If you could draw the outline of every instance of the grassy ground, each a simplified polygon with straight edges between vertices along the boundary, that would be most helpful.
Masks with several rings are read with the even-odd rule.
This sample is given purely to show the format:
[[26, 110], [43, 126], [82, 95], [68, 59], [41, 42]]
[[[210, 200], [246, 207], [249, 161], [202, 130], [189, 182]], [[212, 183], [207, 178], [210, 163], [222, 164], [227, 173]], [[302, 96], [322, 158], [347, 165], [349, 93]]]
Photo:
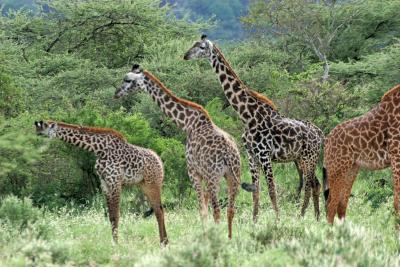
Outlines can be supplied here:
[[[242, 191], [238, 200], [237, 215], [234, 220], [233, 239], [228, 241], [226, 217], [224, 208], [222, 222], [216, 226], [211, 219], [204, 224], [200, 221], [197, 208], [182, 208], [166, 211], [166, 223], [170, 244], [166, 249], [159, 246], [158, 230], [155, 217], [146, 218], [124, 211], [120, 223], [120, 243], [112, 246], [110, 226], [101, 208], [96, 205], [88, 209], [66, 208], [51, 212], [32, 208], [29, 203], [13, 198], [4, 199], [0, 211], [0, 266], [51, 266], [55, 265], [78, 266], [252, 266], [400, 266], [400, 233], [396, 232], [391, 193], [388, 198], [386, 191], [391, 192], [390, 185], [385, 185], [373, 196], [366, 193], [373, 182], [376, 178], [359, 179], [350, 202], [347, 219], [343, 224], [327, 225], [324, 216], [320, 222], [315, 221], [311, 205], [304, 219], [298, 217], [299, 209], [298, 204], [292, 200], [295, 183], [290, 184], [290, 191], [283, 181], [279, 181], [281, 214], [279, 222], [275, 221], [266, 192], [262, 193], [262, 206], [258, 223], [254, 224], [251, 219], [250, 195]], [[388, 175], [383, 171], [379, 177]]]

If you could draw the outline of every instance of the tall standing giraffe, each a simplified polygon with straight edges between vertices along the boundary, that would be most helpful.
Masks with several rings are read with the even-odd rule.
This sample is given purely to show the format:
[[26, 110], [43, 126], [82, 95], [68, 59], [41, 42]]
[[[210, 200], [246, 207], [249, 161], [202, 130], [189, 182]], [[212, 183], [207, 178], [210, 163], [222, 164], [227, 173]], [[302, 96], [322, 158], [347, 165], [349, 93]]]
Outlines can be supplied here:
[[232, 235], [232, 222], [234, 215], [234, 205], [235, 199], [240, 183], [240, 156], [239, 151], [232, 137], [215, 125], [204, 108], [197, 104], [177, 97], [168, 89], [153, 75], [150, 72], [141, 70], [139, 65], [135, 64], [130, 72], [126, 74], [123, 84], [115, 93], [115, 97], [118, 98], [134, 91], [143, 90], [150, 94], [152, 98], [166, 115], [172, 119], [177, 125], [187, 133], [186, 154], [187, 166], [189, 176], [194, 185], [198, 197], [200, 213], [204, 220], [207, 216], [208, 204], [203, 192], [202, 185], [202, 180], [206, 181], [207, 189], [207, 193], [210, 198], [214, 212], [213, 214], [215, 222], [219, 222], [220, 216], [220, 208], [218, 200], [218, 194], [221, 177], [225, 177], [227, 181], [229, 189], [227, 217], [228, 219], [228, 235], [230, 239]]
[[164, 213], [161, 202], [161, 190], [164, 176], [163, 165], [161, 160], [156, 153], [151, 150], [129, 144], [120, 133], [112, 129], [80, 126], [61, 122], [47, 121], [35, 122], [36, 134], [46, 136], [50, 138], [58, 138], [66, 142], [92, 152], [96, 155], [96, 160], [95, 169], [100, 178], [102, 190], [106, 197], [109, 215], [109, 219], [111, 223], [113, 240], [118, 243], [119, 202], [122, 186], [132, 184], [138, 185], [143, 191], [155, 212], [158, 224], [160, 240], [161, 244], [168, 244], [167, 234], [164, 223]]
[[390, 166], [392, 169], [394, 192], [394, 207], [398, 217], [400, 214], [399, 197], [400, 189], [400, 83], [387, 92], [382, 98], [379, 104], [364, 115], [342, 123], [336, 126], [326, 138], [324, 150], [324, 187], [327, 187], [324, 193], [327, 203], [327, 219], [329, 223], [333, 223], [336, 212], [341, 220], [345, 218], [348, 202], [351, 192], [352, 186], [360, 168], [364, 168], [372, 170], [377, 170], [386, 168]]
[[[279, 213], [276, 198], [276, 192], [272, 169], [271, 162], [295, 162], [300, 174], [305, 178], [305, 196], [301, 214], [304, 215], [310, 199], [312, 186], [315, 213], [317, 220], [319, 216], [319, 195], [320, 185], [315, 175], [315, 170], [323, 138], [323, 134], [321, 130], [311, 123], [287, 118], [279, 114], [273, 102], [266, 97], [250, 89], [241, 81], [220, 50], [204, 35], [184, 55], [185, 60], [207, 58], [218, 77], [226, 97], [245, 125], [245, 131], [242, 137], [249, 156], [249, 162], [253, 185], [253, 220], [257, 218], [259, 203], [259, 170], [261, 165], [266, 176], [272, 205], [277, 217]], [[244, 184], [244, 189], [252, 187]]]

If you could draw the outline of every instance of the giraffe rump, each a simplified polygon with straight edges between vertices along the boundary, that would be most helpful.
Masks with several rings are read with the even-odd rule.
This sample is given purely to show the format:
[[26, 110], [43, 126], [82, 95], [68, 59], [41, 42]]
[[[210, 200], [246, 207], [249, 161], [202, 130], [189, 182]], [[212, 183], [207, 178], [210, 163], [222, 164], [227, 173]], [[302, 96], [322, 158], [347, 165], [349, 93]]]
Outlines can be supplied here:
[[158, 85], [163, 91], [175, 101], [185, 106], [187, 106], [200, 111], [201, 112], [210, 120], [212, 120], [211, 119], [208, 113], [204, 108], [204, 107], [198, 104], [185, 99], [180, 98], [176, 96], [156, 77], [153, 74], [146, 70], [145, 71], [144, 69], [143, 74]]
[[389, 90], [382, 96], [381, 101], [381, 102], [387, 100], [388, 100], [389, 97], [392, 96], [392, 95], [400, 90], [400, 84], [399, 84], [395, 86]]

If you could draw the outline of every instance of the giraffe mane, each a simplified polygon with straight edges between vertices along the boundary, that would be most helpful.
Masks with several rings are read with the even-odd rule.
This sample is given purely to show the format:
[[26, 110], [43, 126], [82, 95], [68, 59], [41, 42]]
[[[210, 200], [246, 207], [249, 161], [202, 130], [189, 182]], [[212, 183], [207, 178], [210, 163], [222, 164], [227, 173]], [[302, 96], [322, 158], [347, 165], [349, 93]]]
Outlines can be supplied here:
[[400, 87], [400, 84], [399, 84], [395, 86], [389, 90], [382, 96], [381, 101], [381, 102], [387, 100], [390, 96], [399, 91]]
[[96, 127], [83, 126], [61, 122], [53, 121], [47, 121], [50, 123], [55, 123], [59, 126], [67, 128], [74, 129], [85, 132], [86, 133], [91, 133], [96, 134], [96, 133], [100, 134], [104, 134], [111, 135], [123, 141], [126, 141], [126, 138], [119, 132], [113, 129], [108, 128]]
[[167, 88], [166, 87], [160, 80], [147, 70], [144, 70], [143, 72], [145, 76], [152, 80], [154, 82], [169, 96], [175, 101], [185, 106], [187, 106], [197, 110], [203, 113], [207, 118], [211, 120], [211, 119], [206, 109], [202, 106], [198, 104], [188, 100], [180, 98], [174, 95], [172, 91]]
[[220, 49], [214, 44], [213, 46], [216, 51], [217, 51], [221, 58], [230, 70], [235, 79], [237, 79], [237, 80], [249, 94], [258, 100], [266, 104], [272, 108], [272, 109], [277, 110], [276, 106], [272, 100], [265, 96], [260, 93], [256, 92], [257, 91], [252, 90], [247, 86], [245, 84], [238, 76], [231, 66], [229, 62], [224, 56]]

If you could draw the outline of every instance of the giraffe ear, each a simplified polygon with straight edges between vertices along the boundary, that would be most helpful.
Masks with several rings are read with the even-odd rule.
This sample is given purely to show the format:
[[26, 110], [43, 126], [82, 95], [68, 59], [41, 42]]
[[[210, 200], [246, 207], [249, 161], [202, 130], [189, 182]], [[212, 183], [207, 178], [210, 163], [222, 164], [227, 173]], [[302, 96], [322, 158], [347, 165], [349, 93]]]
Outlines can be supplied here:
[[202, 36], [201, 34], [201, 39], [202, 41], [206, 40], [207, 36], [208, 35], [203, 34]]
[[131, 71], [135, 73], [139, 73], [141, 71], [140, 66], [139, 64], [135, 64], [132, 66], [132, 70]]

